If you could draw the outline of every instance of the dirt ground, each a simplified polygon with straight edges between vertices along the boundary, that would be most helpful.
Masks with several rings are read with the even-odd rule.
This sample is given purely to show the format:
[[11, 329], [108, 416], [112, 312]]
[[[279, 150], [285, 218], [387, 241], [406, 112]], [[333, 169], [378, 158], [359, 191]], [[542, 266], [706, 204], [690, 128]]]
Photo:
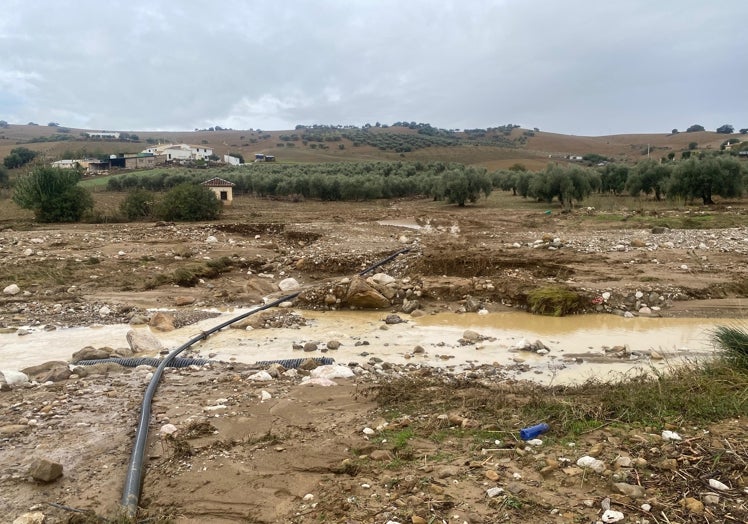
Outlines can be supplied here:
[[[142, 518], [168, 518], [175, 522], [401, 523], [592, 522], [602, 520], [606, 504], [625, 515], [623, 522], [746, 522], [746, 420], [727, 420], [709, 427], [600, 428], [573, 442], [550, 432], [537, 448], [519, 441], [517, 431], [529, 421], [483, 419], [476, 405], [487, 388], [495, 395], [507, 394], [500, 369], [479, 369], [471, 376], [477, 387], [456, 386], [447, 371], [388, 366], [384, 361], [328, 383], [301, 369], [257, 382], [256, 370], [232, 363], [167, 371], [155, 399], [140, 506]], [[744, 201], [709, 209], [689, 208], [603, 210], [582, 208], [566, 213], [540, 207], [507, 207], [507, 195], [496, 195], [476, 206], [460, 208], [423, 200], [336, 204], [238, 199], [218, 222], [202, 224], [85, 224], [45, 226], [22, 220], [5, 220], [0, 231], [0, 326], [6, 334], [27, 328], [47, 329], [132, 321], [162, 308], [187, 323], [201, 316], [203, 309], [260, 304], [265, 296], [282, 297], [281, 281], [293, 277], [302, 287], [293, 307], [323, 309], [351, 307], [335, 287], [393, 252], [409, 249], [377, 270], [396, 279], [385, 312], [398, 313], [414, 301], [421, 312], [530, 307], [531, 291], [558, 286], [575, 292], [574, 313], [605, 312], [623, 315], [747, 318], [748, 283], [748, 209]], [[118, 369], [0, 392], [0, 512], [7, 523], [24, 514], [44, 513], [47, 522], [94, 522], [86, 511], [110, 518], [118, 511], [140, 403], [151, 368]], [[405, 375], [444, 374], [441, 393], [461, 397], [465, 411], [445, 413], [424, 406], [416, 413], [394, 413], [375, 399], [388, 379]], [[63, 476], [49, 484], [29, 479], [28, 466], [40, 456], [63, 464]], [[603, 460], [601, 472], [582, 469], [575, 462], [586, 454]], [[708, 465], [717, 455], [731, 457], [733, 467], [716, 471]], [[440, 439], [418, 439], [416, 428], [442, 429]], [[663, 429], [679, 431], [683, 441], [665, 441], [660, 434]], [[615, 483], [639, 486], [641, 491], [621, 493]], [[708, 479], [718, 479], [729, 488], [722, 492], [709, 486]], [[701, 224], [726, 224], [720, 228], [699, 229]], [[178, 431], [169, 437], [167, 423]]]

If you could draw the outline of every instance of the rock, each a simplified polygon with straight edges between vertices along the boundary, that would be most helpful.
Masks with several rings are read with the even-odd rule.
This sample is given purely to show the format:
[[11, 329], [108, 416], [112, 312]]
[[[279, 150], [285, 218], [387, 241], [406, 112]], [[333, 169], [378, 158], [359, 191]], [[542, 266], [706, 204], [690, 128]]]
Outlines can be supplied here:
[[389, 300], [375, 289], [360, 276], [356, 276], [351, 279], [345, 299], [345, 302], [350, 306], [365, 309], [379, 309], [386, 308], [390, 306]]
[[620, 521], [624, 519], [624, 513], [610, 509], [605, 511], [601, 517], [601, 521], [604, 523], [612, 523]]
[[663, 440], [668, 441], [681, 441], [682, 437], [676, 432], [671, 431], [667, 430], [663, 430], [661, 435]]
[[306, 342], [303, 347], [303, 351], [307, 352], [311, 352], [319, 350], [318, 349], [318, 343], [314, 342]]
[[63, 465], [45, 458], [40, 458], [33, 461], [29, 469], [29, 475], [36, 480], [43, 482], [51, 482], [61, 477], [63, 473]]
[[471, 330], [465, 330], [462, 336], [463, 339], [470, 342], [476, 342], [482, 340], [483, 340], [483, 336], [476, 332]]
[[176, 432], [177, 434], [178, 429], [175, 425], [171, 424], [165, 424], [160, 428], [159, 433], [162, 436], [173, 436]]
[[416, 346], [415, 346], [412, 352], [414, 353], [412, 354], [423, 354], [425, 353], [425, 349], [422, 346], [418, 345]]
[[78, 362], [82, 360], [97, 360], [109, 358], [110, 352], [102, 348], [95, 348], [91, 346], [87, 346], [72, 354], [72, 362]]
[[710, 493], [702, 495], [702, 497], [703, 503], [707, 505], [715, 505], [719, 504], [720, 500], [720, 496], [716, 494]]
[[338, 340], [334, 340], [334, 339], [327, 342], [326, 347], [331, 350], [336, 350], [340, 348], [341, 344]]
[[3, 373], [4, 372], [0, 372], [0, 392], [6, 391], [10, 391], [11, 389], [10, 385], [7, 382]]
[[669, 228], [664, 226], [656, 226], [651, 229], [651, 233], [654, 234], [663, 234], [669, 230]]
[[24, 373], [19, 371], [9, 370], [5, 370], [0, 373], [2, 376], [2, 382], [8, 387], [3, 390], [6, 390], [16, 386], [20, 386], [29, 382], [29, 377]]
[[715, 479], [709, 479], [708, 483], [710, 487], [719, 491], [727, 491], [730, 489], [728, 486], [721, 482]]
[[692, 497], [686, 497], [680, 501], [680, 505], [688, 511], [692, 513], [699, 514], [703, 514], [704, 510], [704, 504], [700, 501]]
[[218, 242], [218, 240], [215, 236], [211, 235], [206, 238], [205, 242], [209, 244], [216, 243]]
[[465, 301], [464, 305], [466, 312], [476, 312], [480, 310], [482, 306], [481, 301], [471, 296], [468, 296]]
[[428, 524], [428, 522], [425, 518], [415, 515], [414, 514], [411, 518], [411, 524]]
[[637, 499], [645, 497], [645, 489], [641, 486], [620, 482], [613, 484], [613, 488], [620, 493], [633, 499]]
[[44, 513], [40, 511], [34, 511], [32, 512], [24, 513], [12, 521], [12, 524], [44, 524], [46, 517]]
[[281, 280], [278, 284], [279, 289], [285, 292], [295, 290], [301, 287], [299, 283], [296, 279], [292, 278], [288, 278]]
[[183, 306], [190, 305], [194, 303], [196, 299], [194, 297], [186, 296], [178, 296], [174, 298], [174, 302], [175, 306]]
[[266, 371], [260, 371], [253, 374], [248, 377], [247, 376], [247, 380], [258, 382], [263, 382], [272, 381], [272, 376]]
[[677, 459], [671, 458], [673, 459], [664, 459], [655, 465], [658, 469], [670, 471], [676, 471], [678, 467]]
[[493, 498], [503, 493], [504, 493], [504, 489], [500, 487], [493, 487], [486, 490], [486, 494], [488, 498]]
[[385, 319], [385, 324], [392, 325], [402, 323], [404, 322], [402, 318], [399, 315], [395, 314], [389, 314]]
[[17, 295], [21, 291], [18, 285], [14, 284], [12, 284], [7, 286], [3, 289], [3, 293], [7, 295]]
[[420, 304], [417, 300], [413, 300], [405, 299], [401, 307], [401, 311], [406, 314], [411, 314], [420, 308]]
[[175, 328], [174, 323], [175, 319], [173, 315], [167, 313], [161, 312], [156, 312], [151, 318], [149, 322], [149, 326], [153, 329], [164, 332], [173, 331]]
[[342, 378], [350, 378], [355, 375], [352, 369], [344, 365], [322, 365], [310, 371], [310, 376], [313, 378], [325, 378], [329, 379]]
[[112, 313], [112, 309], [105, 305], [100, 308], [99, 309], [97, 313], [98, 313], [99, 317], [104, 318], [108, 316]]
[[598, 473], [602, 473], [605, 469], [605, 464], [601, 461], [590, 456], [583, 456], [577, 460], [576, 465], [582, 468], [591, 469]]
[[0, 437], [10, 437], [21, 433], [27, 430], [30, 426], [23, 424], [12, 424], [10, 425], [6, 425], [0, 426]]
[[387, 462], [393, 460], [393, 456], [389, 451], [385, 450], [374, 450], [369, 454], [369, 458], [374, 461]]
[[152, 334], [146, 330], [142, 329], [136, 330], [129, 330], [126, 335], [126, 338], [129, 346], [135, 353], [142, 352], [159, 352], [165, 348], [160, 341]]
[[487, 479], [495, 482], [499, 480], [500, 476], [497, 471], [490, 469], [491, 470], [487, 470], [484, 474]]
[[396, 282], [396, 279], [393, 277], [384, 273], [377, 273], [368, 279], [379, 285], [385, 286], [392, 283]]
[[22, 370], [23, 373], [34, 380], [41, 383], [48, 382], [58, 382], [62, 380], [66, 380], [71, 374], [67, 362], [61, 361], [50, 361], [40, 365], [28, 367]]

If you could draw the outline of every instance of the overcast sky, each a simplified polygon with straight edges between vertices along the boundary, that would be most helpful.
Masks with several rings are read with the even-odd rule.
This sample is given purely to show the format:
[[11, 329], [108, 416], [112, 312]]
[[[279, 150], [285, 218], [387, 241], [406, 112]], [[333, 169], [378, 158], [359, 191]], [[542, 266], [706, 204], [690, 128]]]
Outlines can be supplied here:
[[426, 122], [442, 128], [482, 128], [511, 123], [553, 132], [584, 135], [671, 131], [697, 123], [711, 130], [725, 123], [748, 128], [748, 0], [211, 0], [0, 0], [0, 119], [16, 124], [57, 122], [68, 127], [120, 131], [189, 130], [217, 125], [237, 129], [290, 130], [297, 124], [390, 124], [397, 121]]

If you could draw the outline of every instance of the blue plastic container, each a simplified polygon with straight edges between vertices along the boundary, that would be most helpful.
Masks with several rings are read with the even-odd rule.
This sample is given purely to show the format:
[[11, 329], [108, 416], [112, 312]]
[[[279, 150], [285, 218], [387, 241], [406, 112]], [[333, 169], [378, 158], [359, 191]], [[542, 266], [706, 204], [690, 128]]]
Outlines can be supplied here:
[[536, 425], [521, 429], [520, 432], [520, 438], [525, 441], [533, 439], [549, 430], [549, 425], [545, 423], [541, 423]]

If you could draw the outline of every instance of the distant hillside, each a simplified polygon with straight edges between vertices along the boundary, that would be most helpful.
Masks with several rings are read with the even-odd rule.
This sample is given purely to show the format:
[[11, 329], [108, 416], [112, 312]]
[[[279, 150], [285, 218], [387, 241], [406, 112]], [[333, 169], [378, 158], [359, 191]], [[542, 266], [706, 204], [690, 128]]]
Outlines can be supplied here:
[[339, 126], [313, 126], [282, 131], [238, 130], [207, 130], [176, 132], [130, 131], [110, 129], [121, 133], [128, 139], [113, 140], [88, 138], [85, 133], [102, 131], [42, 125], [11, 125], [0, 129], [0, 158], [4, 158], [12, 148], [22, 145], [39, 152], [49, 161], [70, 157], [93, 156], [138, 152], [155, 143], [185, 143], [210, 146], [219, 157], [231, 152], [240, 153], [249, 161], [257, 153], [274, 154], [279, 162], [319, 162], [393, 160], [458, 162], [481, 166], [494, 170], [521, 163], [530, 169], [541, 169], [550, 161], [565, 161], [569, 156], [601, 155], [615, 161], [636, 162], [646, 157], [660, 158], [689, 149], [689, 144], [695, 141], [698, 149], [718, 150], [727, 138], [736, 138], [742, 141], [745, 135], [729, 135], [707, 132], [668, 134], [631, 134], [594, 137], [566, 135], [525, 129], [509, 125], [496, 128], [454, 131], [433, 128], [427, 124], [355, 128]]

